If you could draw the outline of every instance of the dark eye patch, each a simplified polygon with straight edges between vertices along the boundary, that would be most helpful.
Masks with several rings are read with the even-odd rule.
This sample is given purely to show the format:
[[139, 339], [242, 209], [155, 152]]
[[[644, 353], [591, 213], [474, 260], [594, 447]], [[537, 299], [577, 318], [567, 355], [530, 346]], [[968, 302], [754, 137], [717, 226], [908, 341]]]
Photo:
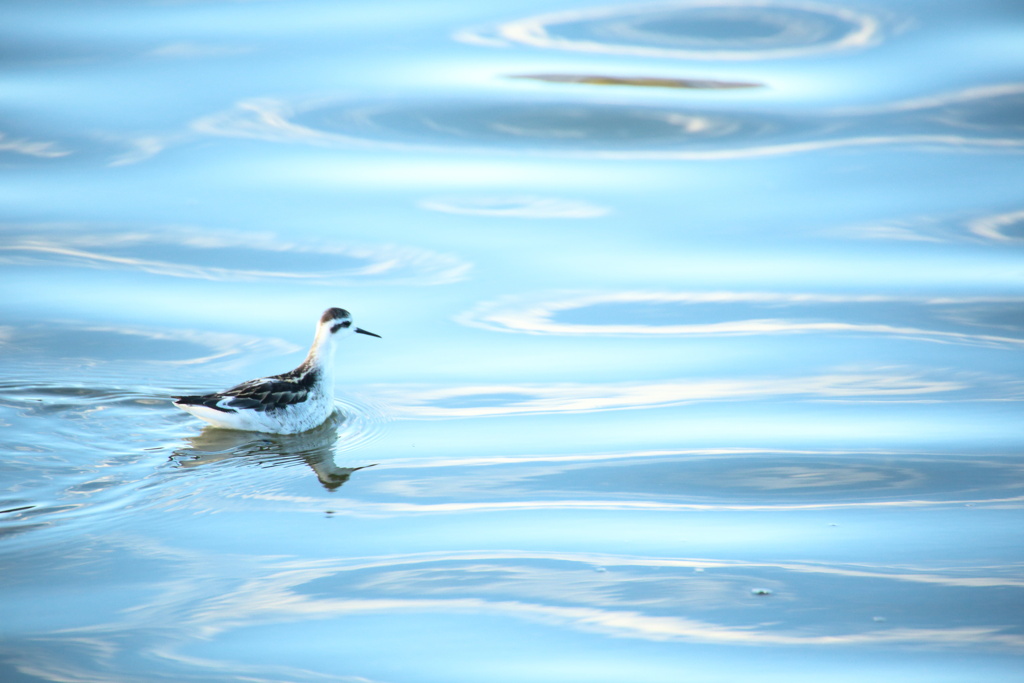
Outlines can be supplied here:
[[339, 329], [351, 327], [351, 321], [345, 321], [345, 322], [334, 324], [331, 328], [331, 334], [336, 333]]

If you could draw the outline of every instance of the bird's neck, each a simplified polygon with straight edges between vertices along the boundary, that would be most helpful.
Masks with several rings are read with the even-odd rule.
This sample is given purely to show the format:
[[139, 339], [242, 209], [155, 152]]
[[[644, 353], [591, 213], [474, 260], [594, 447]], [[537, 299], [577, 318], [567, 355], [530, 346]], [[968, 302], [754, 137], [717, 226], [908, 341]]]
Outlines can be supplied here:
[[335, 344], [328, 330], [322, 330], [316, 337], [304, 362], [306, 366], [319, 371], [324, 381], [332, 385], [334, 376], [334, 358]]

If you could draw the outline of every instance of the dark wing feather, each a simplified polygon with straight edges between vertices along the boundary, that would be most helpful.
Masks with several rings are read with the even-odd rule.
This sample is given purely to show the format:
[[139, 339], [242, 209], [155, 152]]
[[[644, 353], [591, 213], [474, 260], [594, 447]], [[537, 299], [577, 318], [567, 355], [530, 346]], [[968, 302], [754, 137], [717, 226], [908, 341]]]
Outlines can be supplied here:
[[310, 391], [316, 380], [316, 371], [300, 368], [288, 373], [246, 382], [222, 393], [222, 397], [232, 397], [226, 404], [230, 408], [255, 410], [260, 412], [281, 408], [306, 401]]
[[[248, 381], [226, 390], [208, 395], [175, 397], [176, 403], [190, 405], [201, 405], [224, 412], [235, 412], [239, 410], [254, 410], [260, 412], [284, 407], [305, 401], [318, 376], [318, 372], [303, 365], [287, 373]], [[223, 408], [216, 404], [225, 399], [229, 399]]]

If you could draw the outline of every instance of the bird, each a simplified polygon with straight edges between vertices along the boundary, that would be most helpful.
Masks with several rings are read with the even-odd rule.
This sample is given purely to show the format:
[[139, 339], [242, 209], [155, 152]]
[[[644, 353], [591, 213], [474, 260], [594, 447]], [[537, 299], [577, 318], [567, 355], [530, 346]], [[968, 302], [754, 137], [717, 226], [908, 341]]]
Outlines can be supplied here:
[[219, 392], [200, 395], [172, 396], [175, 406], [219, 428], [280, 434], [295, 434], [318, 427], [333, 414], [334, 365], [333, 358], [336, 345], [340, 337], [357, 333], [379, 338], [381, 336], [355, 326], [350, 313], [344, 309], [333, 307], [325, 311], [319, 320], [315, 337], [307, 357], [296, 369], [281, 374], [250, 380]]

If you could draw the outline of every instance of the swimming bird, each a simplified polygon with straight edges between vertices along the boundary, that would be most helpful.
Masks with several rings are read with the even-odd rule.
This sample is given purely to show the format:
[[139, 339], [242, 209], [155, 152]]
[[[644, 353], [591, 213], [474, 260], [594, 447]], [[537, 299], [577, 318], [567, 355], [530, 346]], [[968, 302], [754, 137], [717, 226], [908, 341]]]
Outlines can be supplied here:
[[294, 370], [277, 375], [250, 380], [223, 391], [204, 395], [174, 396], [174, 405], [215, 426], [222, 428], [283, 434], [294, 434], [312, 429], [322, 424], [333, 412], [334, 364], [332, 359], [338, 338], [356, 333], [377, 337], [381, 336], [354, 326], [349, 312], [340, 308], [330, 308], [321, 316], [313, 343], [305, 360]]

